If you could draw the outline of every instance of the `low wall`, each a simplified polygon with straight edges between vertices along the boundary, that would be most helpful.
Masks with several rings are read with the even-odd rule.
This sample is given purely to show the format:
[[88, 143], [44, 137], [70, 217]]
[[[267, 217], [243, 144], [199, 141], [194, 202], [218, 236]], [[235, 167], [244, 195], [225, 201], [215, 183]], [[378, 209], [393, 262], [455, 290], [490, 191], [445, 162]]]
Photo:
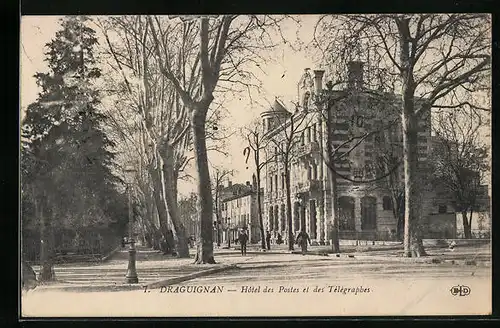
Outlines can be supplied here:
[[492, 242], [488, 239], [423, 239], [423, 245], [426, 246], [447, 246], [451, 244], [449, 243], [455, 242], [456, 247], [457, 246], [482, 245], [486, 245]]

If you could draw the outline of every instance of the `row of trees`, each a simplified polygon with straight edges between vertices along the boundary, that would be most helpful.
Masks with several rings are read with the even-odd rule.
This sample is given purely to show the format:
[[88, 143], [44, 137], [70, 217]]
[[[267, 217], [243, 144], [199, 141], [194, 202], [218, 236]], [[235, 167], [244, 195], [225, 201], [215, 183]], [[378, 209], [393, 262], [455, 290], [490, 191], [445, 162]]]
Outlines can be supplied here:
[[[248, 88], [255, 77], [249, 67], [261, 64], [282, 37], [280, 27], [282, 22], [297, 19], [288, 17], [249, 15], [225, 15], [213, 17], [196, 16], [186, 19], [152, 16], [126, 16], [89, 19], [72, 17], [63, 20], [62, 29], [48, 46], [49, 74], [37, 74], [42, 91], [38, 100], [28, 107], [23, 127], [23, 213], [32, 209], [34, 221], [41, 224], [44, 242], [50, 238], [46, 234], [48, 223], [64, 218], [72, 224], [94, 225], [97, 218], [106, 224], [116, 224], [117, 218], [126, 218], [124, 197], [117, 188], [124, 164], [131, 164], [137, 169], [135, 179], [138, 214], [144, 218], [153, 235], [165, 238], [172, 232], [177, 253], [182, 257], [189, 256], [185, 228], [178, 209], [178, 180], [187, 177], [186, 168], [193, 160], [196, 171], [199, 222], [196, 263], [215, 263], [213, 255], [213, 224], [214, 203], [208, 157], [209, 151], [220, 149], [216, 144], [222, 136], [214, 126], [219, 119], [225, 95]], [[323, 60], [333, 81], [327, 90], [319, 90], [312, 98], [326, 120], [331, 121], [331, 111], [349, 96], [332, 90], [349, 79], [344, 75], [346, 64], [354, 59], [363, 59], [368, 65], [368, 85], [379, 92], [369, 95], [383, 103], [387, 94], [400, 95], [395, 108], [403, 123], [404, 203], [405, 252], [408, 257], [424, 254], [420, 234], [419, 192], [416, 188], [418, 164], [416, 147], [418, 121], [434, 108], [481, 110], [483, 106], [475, 102], [477, 93], [489, 91], [489, 16], [458, 14], [445, 15], [423, 14], [419, 15], [381, 15], [325, 16], [316, 25], [315, 42], [324, 51]], [[341, 155], [331, 139], [335, 131], [325, 131], [328, 141], [323, 156], [328, 165], [334, 197], [337, 172], [335, 165]], [[291, 162], [290, 150], [296, 145], [300, 123], [289, 120], [287, 139], [276, 143], [282, 157]], [[259, 168], [259, 134], [252, 134], [249, 145]], [[286, 177], [288, 225], [291, 234], [290, 172]], [[351, 150], [376, 131], [368, 131], [351, 137]], [[101, 55], [97, 63], [93, 52], [98, 40], [91, 24], [102, 34]], [[334, 232], [338, 229], [336, 202], [332, 201]], [[338, 239], [334, 237], [334, 244], [338, 251]], [[262, 214], [260, 214], [261, 230], [263, 234]], [[120, 165], [113, 165], [114, 156]], [[257, 170], [257, 182], [262, 181]]]
[[[214, 263], [212, 245], [212, 197], [207, 154], [211, 150], [210, 141], [217, 140], [218, 130], [215, 125], [220, 118], [219, 104], [214, 102], [214, 94], [227, 93], [228, 89], [249, 79], [249, 73], [244, 71], [244, 65], [259, 59], [259, 51], [272, 45], [267, 29], [278, 28], [279, 18], [269, 17], [227, 15], [211, 19], [204, 17], [180, 21], [167, 17], [145, 16], [130, 16], [89, 19], [72, 17], [63, 21], [63, 29], [49, 45], [49, 57], [63, 67], [59, 70], [52, 64], [49, 78], [67, 85], [48, 90], [45, 82], [39, 82], [44, 90], [39, 101], [43, 103], [37, 113], [29, 106], [23, 128], [31, 148], [35, 148], [35, 140], [40, 133], [33, 121], [48, 120], [53, 132], [60, 123], [60, 118], [46, 110], [48, 106], [63, 112], [78, 112], [79, 107], [89, 107], [93, 101], [88, 98], [63, 101], [58, 93], [60, 87], [67, 87], [78, 95], [89, 95], [88, 91], [74, 88], [73, 73], [90, 72], [86, 75], [78, 75], [78, 86], [101, 88], [102, 93], [94, 95], [96, 103], [103, 100], [99, 110], [100, 116], [93, 119], [101, 125], [101, 135], [106, 141], [101, 143], [103, 151], [115, 150], [120, 165], [113, 167], [111, 162], [106, 162], [110, 176], [114, 168], [121, 176], [126, 165], [135, 166], [135, 195], [140, 205], [135, 208], [144, 220], [152, 235], [166, 239], [172, 231], [177, 252], [180, 257], [189, 257], [185, 228], [180, 220], [177, 198], [177, 183], [183, 176], [186, 167], [191, 160], [195, 161], [199, 189], [198, 194], [200, 222], [196, 263]], [[92, 25], [102, 34], [100, 65], [91, 69], [78, 69], [79, 65], [96, 63], [90, 49], [98, 43]], [[82, 161], [82, 152], [72, 158], [78, 162]], [[40, 179], [41, 174], [28, 170], [32, 174]], [[94, 186], [93, 196], [101, 187]], [[60, 173], [65, 177], [70, 174], [65, 170]], [[82, 195], [75, 189], [73, 194], [77, 197]], [[65, 44], [69, 49], [61, 49], [60, 44]], [[156, 230], [155, 217], [160, 226]], [[207, 131], [207, 124], [214, 127]], [[111, 180], [109, 188], [115, 188]], [[78, 181], [92, 181], [82, 178]], [[102, 183], [105, 179], [97, 179]]]

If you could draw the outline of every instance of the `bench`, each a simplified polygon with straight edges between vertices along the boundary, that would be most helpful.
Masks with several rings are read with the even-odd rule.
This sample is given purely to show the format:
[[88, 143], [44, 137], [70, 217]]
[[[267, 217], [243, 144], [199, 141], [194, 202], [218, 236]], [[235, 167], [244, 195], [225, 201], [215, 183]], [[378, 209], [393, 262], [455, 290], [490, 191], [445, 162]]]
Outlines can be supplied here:
[[97, 262], [101, 261], [102, 257], [103, 257], [102, 254], [81, 254], [69, 253], [63, 254], [59, 253], [61, 254], [56, 254], [55, 259], [54, 259], [56, 263], [78, 262]]

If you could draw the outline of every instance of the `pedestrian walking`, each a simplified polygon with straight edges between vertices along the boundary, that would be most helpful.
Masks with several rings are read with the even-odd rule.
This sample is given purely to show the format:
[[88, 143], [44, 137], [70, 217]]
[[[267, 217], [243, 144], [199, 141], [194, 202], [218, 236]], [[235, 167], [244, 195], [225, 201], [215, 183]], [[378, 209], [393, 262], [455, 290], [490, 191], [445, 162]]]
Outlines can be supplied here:
[[280, 245], [284, 242], [283, 241], [282, 237], [280, 233], [278, 233], [277, 238], [276, 244], [277, 243], [279, 245]]
[[246, 249], [248, 237], [245, 230], [244, 230], [240, 232], [238, 239], [239, 242], [241, 247], [241, 256], [246, 255]]
[[266, 232], [266, 238], [265, 236], [266, 240], [267, 250], [270, 250], [271, 235], [269, 231]]
[[297, 243], [301, 246], [302, 254], [303, 255], [305, 255], [307, 251], [307, 245], [311, 243], [309, 235], [303, 230], [302, 230], [297, 237]]

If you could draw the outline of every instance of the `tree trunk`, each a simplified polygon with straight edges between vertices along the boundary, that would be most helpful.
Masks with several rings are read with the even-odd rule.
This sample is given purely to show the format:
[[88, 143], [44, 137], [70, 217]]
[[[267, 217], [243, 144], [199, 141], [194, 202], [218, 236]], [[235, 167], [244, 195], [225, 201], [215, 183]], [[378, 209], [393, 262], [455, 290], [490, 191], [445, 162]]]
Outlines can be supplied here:
[[[166, 240], [168, 235], [168, 214], [164, 204], [165, 204], [162, 195], [161, 179], [160, 177], [159, 168], [151, 168], [150, 173], [152, 178], [154, 190], [154, 199], [159, 219], [160, 227], [159, 231], [161, 236]], [[165, 248], [163, 243], [157, 240], [159, 248], [163, 253], [169, 251]], [[156, 239], [158, 239], [158, 235]]]
[[426, 255], [422, 244], [419, 208], [420, 208], [419, 198], [417, 171], [418, 173], [418, 118], [415, 114], [415, 105], [414, 100], [415, 86], [412, 60], [410, 56], [410, 45], [412, 41], [410, 33], [410, 18], [404, 18], [398, 24], [398, 28], [401, 38], [400, 48], [401, 80], [403, 84], [402, 91], [402, 103], [403, 107], [401, 112], [402, 116], [403, 136], [403, 148], [405, 195], [405, 216], [404, 239], [404, 255], [407, 257], [418, 257]]
[[257, 187], [257, 201], [258, 213], [259, 225], [261, 237], [261, 248], [263, 249], [267, 249], [266, 246], [265, 235], [263, 219], [262, 210], [261, 198], [260, 187], [260, 169], [257, 169], [256, 173]]
[[332, 231], [331, 235], [332, 241], [332, 246], [335, 253], [340, 253], [339, 236], [338, 238], [339, 224], [337, 214], [338, 213], [337, 206], [337, 178], [335, 170], [334, 172], [333, 150], [332, 148], [333, 144], [332, 136], [333, 138], [333, 121], [331, 112], [332, 108], [328, 108], [327, 113], [327, 120], [326, 124], [327, 128], [326, 135], [327, 133], [326, 139], [327, 145], [326, 149], [326, 153], [324, 157], [327, 162], [327, 166], [330, 172], [330, 184], [332, 207], [331, 205], [332, 213]]
[[[468, 220], [467, 210], [465, 210], [461, 212], [463, 221], [464, 237], [466, 239], [472, 239], [471, 226], [469, 219]], [[471, 213], [471, 220], [472, 218], [472, 211]]]
[[40, 281], [51, 281], [55, 279], [54, 271], [53, 268], [52, 249], [50, 231], [50, 223], [49, 223], [44, 210], [45, 206], [43, 200], [39, 204], [39, 202], [35, 200], [35, 206], [37, 214], [40, 219], [40, 229], [41, 243], [40, 258], [41, 268], [39, 278]]
[[404, 239], [404, 198], [401, 196], [399, 196], [395, 198], [395, 204], [394, 208], [395, 212], [395, 218], [397, 221], [397, 240], [399, 241], [403, 241]]
[[284, 161], [285, 170], [286, 204], [287, 225], [288, 233], [288, 248], [290, 251], [294, 250], [294, 244], [293, 223], [292, 218], [291, 191], [290, 174], [288, 164], [288, 160]]
[[154, 227], [153, 205], [153, 203], [150, 196], [149, 196], [149, 192], [145, 192], [148, 194], [145, 198], [146, 203], [145, 205], [146, 209], [145, 228], [145, 246], [149, 248], [153, 248], [153, 244], [151, 236], [154, 231], [153, 227]]
[[177, 254], [181, 258], [189, 258], [189, 252], [188, 241], [184, 227], [180, 221], [180, 215], [178, 210], [177, 195], [177, 178], [176, 180], [173, 164], [173, 149], [170, 149], [168, 145], [167, 148], [162, 154], [162, 159], [163, 177], [162, 182], [168, 213], [170, 216], [172, 222]]
[[219, 189], [220, 181], [218, 180], [222, 179], [217, 175], [220, 173], [217, 173], [216, 181], [215, 194], [215, 212], [216, 220], [215, 224], [216, 232], [216, 238], [217, 246], [219, 247], [221, 246], [219, 229], [220, 225], [220, 218], [219, 199]]
[[405, 199], [404, 230], [404, 255], [407, 257], [418, 257], [426, 255], [421, 238], [420, 213], [419, 214], [420, 201], [419, 203], [420, 195], [417, 185], [418, 181], [417, 176], [418, 169], [417, 134], [417, 128], [418, 124], [416, 118], [413, 114], [413, 99], [407, 99], [406, 96], [402, 118], [403, 124], [403, 149], [405, 194], [404, 201]]
[[337, 180], [335, 172], [331, 172], [330, 178], [331, 177], [330, 181], [332, 200], [332, 246], [335, 253], [340, 253], [340, 248], [338, 232], [339, 230], [339, 222], [337, 214], [338, 213], [337, 190]]
[[197, 238], [197, 250], [195, 259], [195, 263], [200, 264], [204, 263], [215, 264], [213, 249], [212, 217], [213, 213], [213, 201], [211, 193], [211, 187], [208, 162], [206, 142], [205, 135], [206, 111], [200, 111], [200, 109], [193, 109], [191, 117], [191, 122], [193, 137], [195, 156], [196, 169], [198, 176], [198, 192], [199, 198], [198, 200], [200, 209], [199, 213], [200, 217], [199, 221], [200, 227]]

